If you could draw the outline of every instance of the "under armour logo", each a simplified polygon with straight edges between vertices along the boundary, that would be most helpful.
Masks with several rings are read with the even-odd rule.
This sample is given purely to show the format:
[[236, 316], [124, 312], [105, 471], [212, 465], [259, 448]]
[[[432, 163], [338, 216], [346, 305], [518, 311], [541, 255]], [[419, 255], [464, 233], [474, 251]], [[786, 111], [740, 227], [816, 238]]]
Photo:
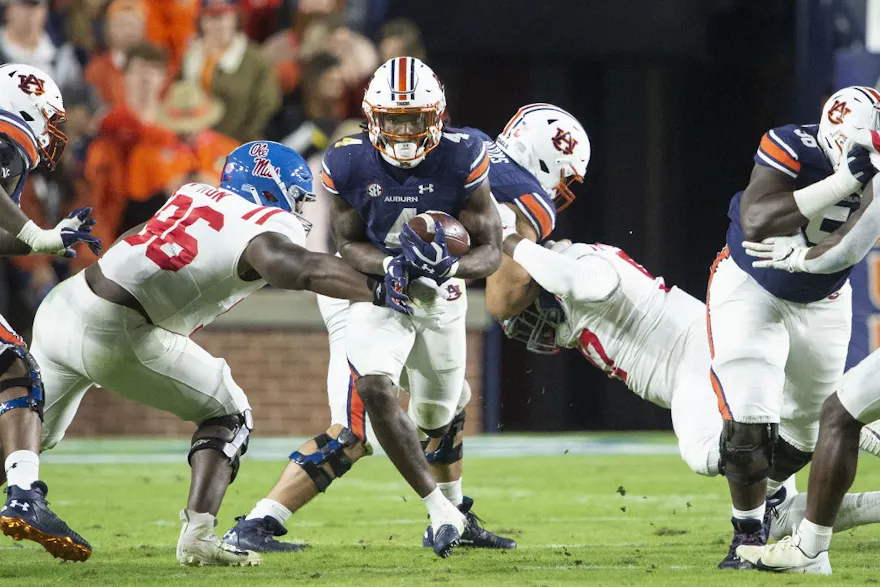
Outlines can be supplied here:
[[10, 502], [10, 506], [14, 508], [14, 507], [18, 507], [21, 509], [26, 512], [30, 508], [30, 504], [26, 502], [18, 502], [17, 500], [13, 500]]
[[431, 194], [434, 190], [433, 184], [428, 184], [427, 186], [423, 185], [419, 185], [418, 187], [420, 195], [421, 194], [423, 194], [427, 192]]
[[434, 274], [435, 271], [434, 268], [426, 263], [422, 263], [421, 269], [425, 271], [430, 274]]

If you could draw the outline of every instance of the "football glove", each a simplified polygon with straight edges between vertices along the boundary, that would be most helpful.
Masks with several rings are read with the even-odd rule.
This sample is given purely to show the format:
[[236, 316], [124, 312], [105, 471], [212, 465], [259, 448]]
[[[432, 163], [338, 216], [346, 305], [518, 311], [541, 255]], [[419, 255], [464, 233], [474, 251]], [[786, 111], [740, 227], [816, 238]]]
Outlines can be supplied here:
[[805, 263], [805, 257], [810, 248], [803, 235], [799, 234], [795, 236], [769, 237], [760, 242], [752, 242], [746, 241], [742, 243], [747, 254], [760, 259], [752, 262], [752, 267], [759, 268], [779, 269], [789, 272], [806, 272]]
[[858, 145], [850, 145], [849, 149], [846, 153], [844, 160], [850, 174], [864, 187], [873, 177], [877, 172], [872, 162], [869, 150], [862, 146]]
[[403, 257], [399, 256], [387, 259], [385, 263], [385, 274], [383, 280], [370, 280], [370, 286], [373, 291], [373, 304], [382, 307], [387, 307], [397, 312], [409, 315], [414, 312], [409, 305], [408, 288], [409, 278]]
[[449, 254], [445, 231], [439, 222], [435, 222], [434, 242], [424, 242], [408, 224], [404, 224], [400, 236], [403, 257], [405, 258], [408, 272], [411, 276], [418, 276], [430, 278], [440, 285], [455, 275], [460, 257]]
[[57, 224], [53, 229], [43, 230], [30, 220], [23, 226], [16, 238], [31, 247], [31, 254], [48, 254], [71, 258], [76, 256], [76, 251], [72, 248], [77, 243], [84, 242], [96, 256], [100, 256], [102, 246], [101, 239], [91, 234], [92, 229], [96, 222], [94, 218], [90, 217], [92, 207], [74, 209], [68, 216]]

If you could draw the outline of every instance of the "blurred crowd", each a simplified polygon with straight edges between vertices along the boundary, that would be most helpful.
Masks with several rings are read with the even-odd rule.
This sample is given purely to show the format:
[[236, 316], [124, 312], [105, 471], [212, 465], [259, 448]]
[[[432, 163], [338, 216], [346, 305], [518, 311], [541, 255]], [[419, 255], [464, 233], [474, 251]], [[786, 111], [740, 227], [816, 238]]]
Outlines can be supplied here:
[[[62, 161], [54, 172], [36, 171], [26, 188], [21, 202], [26, 213], [43, 227], [52, 226], [71, 209], [86, 205], [93, 206], [99, 233], [108, 247], [120, 234], [148, 219], [178, 186], [191, 180], [217, 184], [226, 154], [240, 143], [262, 138], [281, 142], [301, 152], [317, 175], [324, 150], [339, 137], [358, 132], [363, 88], [373, 72], [383, 61], [402, 54], [425, 58], [420, 32], [411, 21], [387, 18], [385, 0], [4, 0], [0, 33], [0, 62], [20, 62], [38, 67], [50, 74], [61, 88], [68, 116], [64, 129], [70, 139]], [[33, 256], [6, 260], [0, 278], [0, 311], [25, 333], [38, 303], [59, 280], [93, 262], [91, 253], [81, 251], [77, 259], [67, 260]], [[326, 199], [319, 197], [306, 213], [316, 224], [307, 244], [315, 250], [330, 251]]]

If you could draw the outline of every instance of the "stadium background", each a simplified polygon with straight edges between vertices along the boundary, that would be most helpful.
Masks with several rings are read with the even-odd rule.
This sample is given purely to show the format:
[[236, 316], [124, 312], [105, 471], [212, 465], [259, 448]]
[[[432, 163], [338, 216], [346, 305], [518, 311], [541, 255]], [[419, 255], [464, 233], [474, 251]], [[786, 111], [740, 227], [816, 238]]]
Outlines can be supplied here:
[[[404, 53], [424, 56], [446, 85], [451, 123], [497, 133], [520, 105], [536, 101], [553, 102], [578, 116], [592, 139], [593, 156], [576, 204], [559, 216], [555, 237], [617, 244], [655, 273], [703, 300], [708, 267], [724, 240], [727, 202], [747, 181], [756, 144], [767, 127], [816, 121], [824, 99], [834, 88], [852, 84], [875, 85], [879, 74], [880, 3], [875, 0], [620, 0], [613, 2], [562, 0], [417, 0], [223, 0], [208, 2], [193, 0], [7, 0], [0, 32], [0, 60], [27, 62], [49, 70], [62, 87], [71, 120], [66, 129], [71, 138], [62, 166], [53, 174], [37, 174], [25, 195], [26, 211], [46, 227], [75, 205], [92, 204], [106, 241], [143, 220], [184, 179], [216, 177], [218, 156], [236, 142], [266, 137], [289, 143], [317, 163], [328, 142], [356, 128], [361, 88], [381, 59]], [[575, 351], [548, 358], [531, 355], [504, 338], [484, 312], [478, 283], [470, 291], [468, 376], [475, 391], [468, 425], [471, 432], [670, 428], [668, 413], [643, 402], [589, 366]], [[226, 357], [254, 407], [258, 434], [307, 436], [323, 429], [329, 416], [325, 401], [326, 339], [313, 295], [262, 291], [195, 336], [211, 352]], [[192, 426], [100, 391], [89, 393], [70, 435], [185, 436]], [[36, 258], [3, 262], [0, 310], [27, 337], [34, 310], [53, 284], [91, 261], [86, 253], [71, 264]], [[865, 263], [855, 273], [856, 306], [851, 364], [876, 346], [880, 290]], [[325, 192], [309, 212], [317, 224], [309, 247], [327, 251]], [[221, 21], [228, 10], [249, 37], [224, 45]], [[238, 59], [211, 58], [211, 45], [239, 48]], [[209, 116], [218, 100], [225, 107], [221, 117]], [[214, 24], [200, 23], [206, 4]], [[170, 85], [182, 77], [190, 85]]]

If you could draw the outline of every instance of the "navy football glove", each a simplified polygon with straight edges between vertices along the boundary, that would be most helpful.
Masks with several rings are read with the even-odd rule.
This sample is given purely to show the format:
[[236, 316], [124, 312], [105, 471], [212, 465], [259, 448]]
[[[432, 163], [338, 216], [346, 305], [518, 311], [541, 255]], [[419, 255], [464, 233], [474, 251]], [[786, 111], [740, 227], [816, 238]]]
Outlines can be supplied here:
[[370, 285], [373, 292], [373, 305], [390, 308], [397, 312], [409, 315], [413, 313], [412, 308], [408, 305], [409, 299], [407, 294], [409, 277], [406, 269], [405, 262], [402, 256], [397, 256], [388, 262], [383, 280], [371, 280]]
[[402, 249], [410, 274], [432, 279], [439, 285], [455, 275], [460, 257], [449, 254], [445, 231], [440, 223], [435, 221], [434, 242], [427, 242], [421, 239], [418, 235], [408, 224], [404, 224], [400, 236], [400, 241]]
[[852, 146], [844, 156], [845, 162], [851, 175], [864, 186], [870, 181], [877, 172], [871, 161], [869, 151], [865, 148], [861, 146]]
[[89, 248], [96, 256], [100, 256], [102, 245], [101, 239], [91, 234], [92, 228], [96, 224], [96, 220], [90, 216], [92, 209], [90, 206], [73, 210], [56, 228], [60, 227], [60, 235], [64, 250], [63, 256], [71, 258], [76, 257], [76, 251], [71, 247], [80, 242], [86, 243]]

